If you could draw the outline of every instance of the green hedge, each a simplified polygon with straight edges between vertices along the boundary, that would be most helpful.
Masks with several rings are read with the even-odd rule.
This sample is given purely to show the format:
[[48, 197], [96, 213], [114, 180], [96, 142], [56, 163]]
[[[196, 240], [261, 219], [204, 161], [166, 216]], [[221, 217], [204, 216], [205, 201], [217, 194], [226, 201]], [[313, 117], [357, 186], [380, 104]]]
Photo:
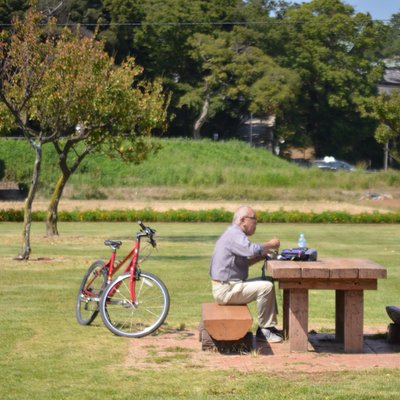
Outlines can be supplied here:
[[[142, 210], [118, 210], [106, 211], [102, 210], [80, 211], [62, 211], [58, 213], [58, 221], [89, 222], [101, 221], [106, 222], [132, 222], [140, 220], [148, 222], [231, 222], [233, 213], [224, 210], [218, 209], [200, 211], [180, 210], [173, 210], [162, 212], [149, 209]], [[400, 212], [392, 213], [381, 213], [377, 212], [369, 213], [350, 214], [346, 212], [338, 212], [328, 211], [319, 213], [294, 211], [281, 211], [268, 212], [266, 211], [256, 213], [259, 222], [279, 223], [400, 223]], [[0, 222], [19, 222], [23, 221], [23, 210], [11, 210], [0, 210]], [[44, 221], [46, 216], [46, 211], [37, 211], [32, 214], [33, 221]]]

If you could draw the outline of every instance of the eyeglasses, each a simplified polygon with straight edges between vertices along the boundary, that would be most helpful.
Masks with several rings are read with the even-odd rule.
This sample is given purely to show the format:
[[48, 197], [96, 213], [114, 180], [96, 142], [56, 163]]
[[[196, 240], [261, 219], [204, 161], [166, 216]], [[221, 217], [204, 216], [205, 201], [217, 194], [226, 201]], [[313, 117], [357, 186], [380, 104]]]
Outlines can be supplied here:
[[243, 218], [248, 218], [253, 220], [257, 220], [258, 219], [254, 216], [246, 216]]

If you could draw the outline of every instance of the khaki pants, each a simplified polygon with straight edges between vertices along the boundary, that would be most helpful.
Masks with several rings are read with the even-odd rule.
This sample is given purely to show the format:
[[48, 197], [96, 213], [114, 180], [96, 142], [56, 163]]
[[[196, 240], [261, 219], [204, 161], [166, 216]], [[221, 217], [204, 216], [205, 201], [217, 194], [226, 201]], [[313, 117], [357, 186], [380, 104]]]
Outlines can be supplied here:
[[274, 286], [273, 282], [266, 280], [250, 280], [242, 282], [230, 281], [222, 283], [212, 282], [212, 292], [214, 298], [218, 304], [247, 304], [253, 301], [257, 301], [258, 317], [258, 325], [263, 328], [275, 326], [277, 322], [276, 315], [277, 313]]

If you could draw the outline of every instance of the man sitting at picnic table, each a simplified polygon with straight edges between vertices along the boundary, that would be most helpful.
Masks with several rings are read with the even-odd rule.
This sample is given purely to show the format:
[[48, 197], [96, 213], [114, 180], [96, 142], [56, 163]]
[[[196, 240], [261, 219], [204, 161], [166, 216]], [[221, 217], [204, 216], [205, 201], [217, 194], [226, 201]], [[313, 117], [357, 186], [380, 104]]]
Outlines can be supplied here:
[[255, 211], [251, 208], [246, 206], [240, 206], [235, 213], [231, 224], [216, 242], [214, 252], [211, 259], [210, 272], [213, 296], [218, 304], [247, 304], [253, 301], [257, 301], [258, 317], [258, 326], [256, 337], [272, 343], [282, 342], [282, 333], [275, 326], [277, 322], [276, 315], [277, 314], [274, 284], [268, 280], [254, 279], [247, 280], [250, 266], [259, 261], [264, 260], [268, 254], [279, 249], [280, 241], [275, 238], [263, 243], [253, 243], [247, 238], [255, 233], [257, 223]]

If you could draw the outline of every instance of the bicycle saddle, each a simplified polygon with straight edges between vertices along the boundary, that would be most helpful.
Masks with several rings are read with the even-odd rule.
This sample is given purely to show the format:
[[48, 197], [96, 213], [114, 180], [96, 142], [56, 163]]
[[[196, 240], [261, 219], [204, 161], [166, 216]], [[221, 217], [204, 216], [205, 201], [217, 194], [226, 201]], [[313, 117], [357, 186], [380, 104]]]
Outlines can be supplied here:
[[113, 247], [117, 249], [122, 245], [122, 242], [121, 241], [113, 240], [105, 240], [104, 243], [107, 246]]

